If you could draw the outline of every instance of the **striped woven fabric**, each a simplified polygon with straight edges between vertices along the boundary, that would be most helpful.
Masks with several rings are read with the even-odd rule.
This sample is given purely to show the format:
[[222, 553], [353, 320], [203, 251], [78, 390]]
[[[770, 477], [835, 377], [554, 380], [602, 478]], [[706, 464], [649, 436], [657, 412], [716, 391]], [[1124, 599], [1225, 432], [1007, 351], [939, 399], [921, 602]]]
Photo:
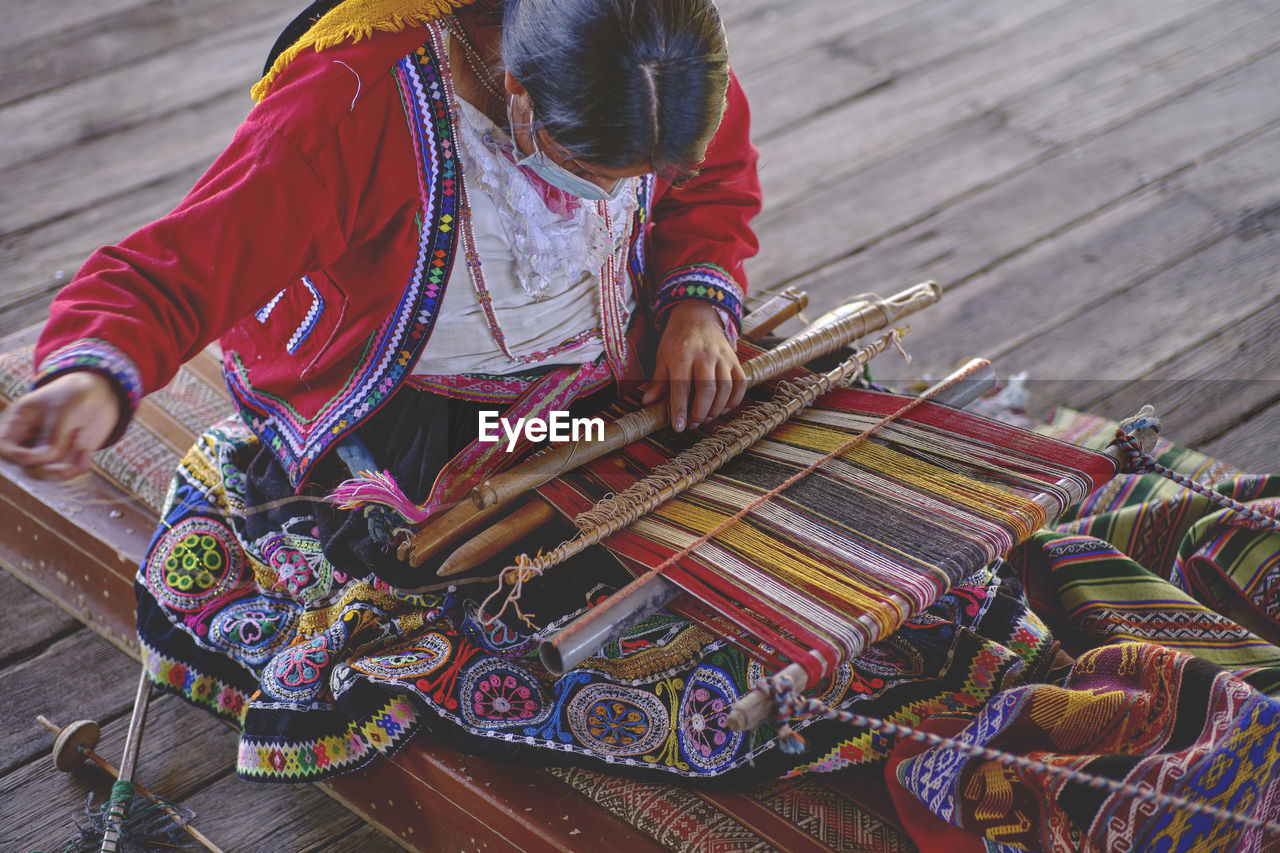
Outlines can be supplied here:
[[[925, 404], [834, 458], [665, 570], [666, 576], [693, 595], [704, 619], [773, 667], [790, 660], [804, 665], [812, 682], [891, 633], [959, 580], [1004, 554], [1113, 475], [1114, 465], [1100, 454], [943, 406]], [[902, 407], [907, 398], [871, 391], [833, 391], [705, 481], [604, 543], [636, 573], [653, 569], [766, 493]], [[565, 513], [578, 514], [607, 494], [616, 493], [680, 451], [690, 440], [664, 432], [542, 487], [542, 494]]]
[[[1189, 653], [1229, 670], [1263, 692], [1280, 694], [1280, 535], [1244, 527], [1209, 500], [1155, 474], [1121, 474], [1096, 491], [1052, 528], [1037, 532], [1012, 560], [1034, 609], [1052, 623], [1056, 636], [1074, 651], [1117, 640], [1151, 642]], [[1241, 502], [1273, 513], [1280, 502], [1280, 477], [1244, 474], [1217, 460], [1161, 440], [1153, 451], [1160, 463]], [[1040, 428], [1049, 435], [1097, 447], [1115, 433], [1115, 422], [1061, 408], [1051, 423]]]

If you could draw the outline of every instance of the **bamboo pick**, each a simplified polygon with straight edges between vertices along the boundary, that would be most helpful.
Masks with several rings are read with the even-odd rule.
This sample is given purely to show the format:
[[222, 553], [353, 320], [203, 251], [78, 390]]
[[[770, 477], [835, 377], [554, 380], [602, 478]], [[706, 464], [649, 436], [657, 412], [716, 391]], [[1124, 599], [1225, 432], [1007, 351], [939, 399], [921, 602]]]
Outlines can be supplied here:
[[438, 568], [437, 575], [442, 578], [457, 575], [474, 569], [490, 558], [513, 546], [531, 532], [547, 524], [553, 523], [558, 517], [557, 511], [543, 500], [533, 499], [499, 523], [492, 525], [457, 548]]
[[807, 307], [808, 303], [808, 294], [793, 287], [788, 287], [773, 297], [767, 302], [743, 318], [741, 329], [741, 336], [749, 340], [758, 340]]
[[[490, 525], [457, 548], [437, 569], [438, 577], [448, 577], [467, 572], [514, 545], [527, 534], [544, 525], [552, 523], [559, 517], [556, 511], [543, 501], [535, 498], [502, 520]], [[808, 303], [807, 294], [790, 286], [743, 319], [742, 336], [750, 340], [757, 340], [800, 312]], [[497, 503], [492, 511], [481, 509], [475, 518], [486, 522], [504, 506]], [[407, 551], [408, 542], [401, 546]]]
[[[503, 512], [503, 505], [495, 505], [479, 510], [454, 513], [450, 525], [428, 523], [411, 539], [402, 543], [398, 550], [398, 558], [416, 567], [452, 542], [494, 520]], [[798, 315], [808, 304], [808, 293], [789, 287], [743, 318], [741, 336], [752, 341], [758, 340], [786, 321]]]
[[[474, 505], [462, 503], [424, 525], [414, 536], [406, 550], [410, 565], [418, 566], [459, 535], [457, 531], [469, 532], [479, 525], [474, 519], [483, 511], [504, 503], [551, 480], [567, 471], [641, 439], [667, 424], [667, 403], [663, 401], [624, 416], [606, 427], [603, 441], [562, 445], [538, 455], [518, 467], [481, 483], [471, 494]], [[828, 326], [790, 340], [742, 364], [749, 387], [798, 367], [819, 356], [833, 352], [851, 341], [887, 326], [938, 301], [943, 291], [932, 281], [913, 286], [889, 298], [869, 303], [865, 308]]]

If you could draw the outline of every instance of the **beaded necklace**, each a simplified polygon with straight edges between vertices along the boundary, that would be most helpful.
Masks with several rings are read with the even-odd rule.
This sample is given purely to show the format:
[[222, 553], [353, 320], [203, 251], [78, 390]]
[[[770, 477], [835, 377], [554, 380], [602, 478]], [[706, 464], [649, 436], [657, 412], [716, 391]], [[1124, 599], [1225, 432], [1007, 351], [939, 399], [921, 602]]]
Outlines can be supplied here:
[[456, 38], [461, 48], [466, 62], [479, 82], [496, 100], [500, 104], [504, 102], [505, 97], [498, 89], [486, 67], [482, 57], [477, 49], [470, 39], [464, 26], [454, 16], [450, 15], [442, 19], [444, 25], [451, 35]]
[[[607, 202], [596, 202], [596, 211], [603, 221], [611, 247], [598, 278], [598, 296], [602, 321], [601, 325], [550, 348], [523, 356], [511, 353], [494, 310], [492, 298], [487, 288], [479, 255], [476, 246], [465, 180], [458, 180], [457, 187], [462, 224], [461, 237], [469, 273], [488, 328], [503, 354], [520, 363], [540, 362], [578, 346], [592, 337], [602, 336], [608, 361], [616, 377], [623, 377], [628, 357], [626, 330], [627, 313], [622, 274], [626, 268], [624, 258], [627, 242], [624, 238], [620, 249], [614, 237], [612, 217]], [[442, 78], [455, 127], [461, 124], [460, 111], [448, 64], [448, 52], [440, 29], [432, 27], [430, 31], [434, 48], [446, 66]]]

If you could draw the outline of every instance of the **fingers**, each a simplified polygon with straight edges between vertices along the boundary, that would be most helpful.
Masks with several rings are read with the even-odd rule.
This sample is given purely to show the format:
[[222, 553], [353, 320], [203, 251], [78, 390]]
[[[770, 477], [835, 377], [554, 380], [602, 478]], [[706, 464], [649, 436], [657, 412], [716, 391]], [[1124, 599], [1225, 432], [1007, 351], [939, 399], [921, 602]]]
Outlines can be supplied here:
[[730, 410], [735, 409], [742, 404], [748, 386], [745, 372], [741, 365], [735, 358], [730, 369], [730, 374], [732, 385], [732, 390], [726, 408]]
[[56, 421], [52, 421], [46, 408], [38, 402], [22, 399], [6, 412], [0, 424], [0, 457], [24, 467], [40, 466], [61, 461], [70, 449], [71, 437], [68, 431], [59, 429]]
[[109, 381], [97, 374], [84, 372], [63, 375], [21, 398], [0, 416], [0, 458], [24, 467], [31, 476], [68, 479], [88, 469], [92, 454], [107, 440], [119, 415], [119, 407]]
[[649, 405], [662, 398], [663, 392], [667, 391], [669, 420], [674, 431], [681, 432], [687, 428], [696, 428], [741, 404], [747, 387], [745, 374], [736, 361], [709, 359], [684, 359], [671, 366], [661, 365], [643, 397], [643, 405]]
[[695, 428], [741, 404], [746, 390], [746, 377], [739, 363], [733, 346], [726, 338], [718, 315], [712, 306], [690, 302], [672, 309], [658, 349], [653, 379], [642, 398], [646, 406], [659, 400], [666, 390], [671, 427], [679, 432], [690, 426]]
[[728, 407], [729, 402], [734, 390], [730, 366], [726, 363], [720, 362], [715, 365], [714, 396], [708, 411], [708, 419], [719, 417]]
[[682, 432], [688, 423], [689, 397], [690, 390], [689, 367], [687, 361], [678, 368], [668, 371], [668, 402], [669, 420], [672, 427], [676, 432]]
[[716, 378], [718, 363], [694, 362], [692, 366], [693, 379], [690, 390], [692, 395], [689, 411], [689, 421], [695, 429], [711, 416], [719, 413], [719, 409], [713, 409], [718, 393]]
[[53, 463], [28, 469], [29, 474], [38, 479], [47, 479], [63, 481], [68, 481], [88, 472], [92, 459], [92, 455], [89, 451], [82, 449], [72, 449], [64, 459]]

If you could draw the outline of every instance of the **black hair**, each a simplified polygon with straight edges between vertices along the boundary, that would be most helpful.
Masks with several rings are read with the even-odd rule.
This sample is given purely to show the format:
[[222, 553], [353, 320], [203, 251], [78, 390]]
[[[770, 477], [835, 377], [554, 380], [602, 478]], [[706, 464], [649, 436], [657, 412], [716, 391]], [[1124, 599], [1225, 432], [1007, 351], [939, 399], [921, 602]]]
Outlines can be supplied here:
[[621, 170], [644, 162], [655, 171], [688, 170], [700, 163], [723, 115], [729, 79], [727, 47], [723, 26], [713, 0], [504, 0], [502, 55], [505, 66], [528, 92], [535, 122], [560, 146], [582, 161]]

